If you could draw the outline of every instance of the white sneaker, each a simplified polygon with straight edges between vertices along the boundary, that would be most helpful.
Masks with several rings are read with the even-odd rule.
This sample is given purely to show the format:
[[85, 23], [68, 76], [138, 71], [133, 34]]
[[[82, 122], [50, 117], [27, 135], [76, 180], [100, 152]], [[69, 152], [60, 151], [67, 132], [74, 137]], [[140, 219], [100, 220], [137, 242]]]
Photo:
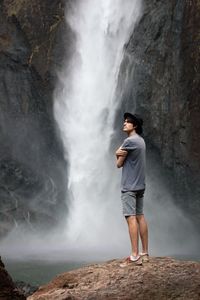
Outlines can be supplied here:
[[120, 267], [127, 267], [129, 265], [142, 265], [142, 260], [140, 256], [138, 255], [139, 256], [134, 256], [130, 255], [130, 256], [126, 258], [124, 262], [120, 264]]
[[142, 262], [149, 262], [149, 254], [147, 253], [139, 253], [140, 258], [141, 256]]

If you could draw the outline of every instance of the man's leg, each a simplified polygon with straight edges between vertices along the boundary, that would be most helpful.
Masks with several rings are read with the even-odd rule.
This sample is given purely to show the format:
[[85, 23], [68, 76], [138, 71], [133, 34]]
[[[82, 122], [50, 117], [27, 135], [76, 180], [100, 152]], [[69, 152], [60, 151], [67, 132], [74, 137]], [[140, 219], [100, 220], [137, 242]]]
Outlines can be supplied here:
[[142, 244], [142, 253], [148, 253], [148, 228], [147, 223], [145, 219], [144, 215], [137, 215], [137, 220], [139, 227], [139, 231]]
[[123, 213], [126, 219], [128, 225], [129, 233], [131, 244], [132, 252], [132, 256], [138, 256], [138, 244], [139, 238], [138, 229], [138, 225], [136, 215], [136, 193], [134, 192], [125, 192], [121, 194], [121, 196], [123, 209]]
[[142, 246], [142, 253], [148, 253], [148, 228], [147, 223], [144, 216], [143, 210], [144, 194], [144, 190], [139, 190], [136, 195], [136, 216], [138, 224], [139, 232], [141, 240]]
[[139, 240], [138, 231], [138, 225], [136, 216], [128, 216], [126, 218], [128, 225], [129, 233], [131, 244], [132, 252], [132, 256], [138, 256], [138, 244]]

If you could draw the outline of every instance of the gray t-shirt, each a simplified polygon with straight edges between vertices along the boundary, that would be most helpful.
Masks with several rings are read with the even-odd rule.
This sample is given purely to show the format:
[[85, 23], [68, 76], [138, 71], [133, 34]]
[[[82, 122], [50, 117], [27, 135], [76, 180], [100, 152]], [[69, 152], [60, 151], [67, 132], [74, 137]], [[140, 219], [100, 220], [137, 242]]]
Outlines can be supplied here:
[[128, 151], [128, 153], [123, 166], [122, 171], [121, 187], [121, 191], [125, 192], [126, 191], [135, 191], [143, 189], [145, 189], [145, 155], [146, 147], [144, 139], [139, 135], [135, 134], [125, 139], [121, 147], [123, 149]]

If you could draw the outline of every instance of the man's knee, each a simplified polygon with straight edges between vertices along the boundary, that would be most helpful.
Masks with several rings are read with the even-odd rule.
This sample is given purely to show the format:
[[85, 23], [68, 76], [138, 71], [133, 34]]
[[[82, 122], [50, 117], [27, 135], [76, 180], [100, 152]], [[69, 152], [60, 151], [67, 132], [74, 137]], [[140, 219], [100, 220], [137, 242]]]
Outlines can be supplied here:
[[140, 222], [144, 220], [145, 220], [144, 215], [145, 214], [139, 214], [141, 215], [136, 215], [136, 218], [138, 222]]

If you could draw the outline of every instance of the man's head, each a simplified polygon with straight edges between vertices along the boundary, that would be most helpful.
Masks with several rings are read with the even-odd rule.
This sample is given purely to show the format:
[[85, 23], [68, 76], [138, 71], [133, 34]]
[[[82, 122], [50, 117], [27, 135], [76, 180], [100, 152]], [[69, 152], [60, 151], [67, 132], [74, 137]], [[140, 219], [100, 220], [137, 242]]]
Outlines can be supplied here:
[[123, 131], [129, 133], [135, 130], [136, 133], [141, 134], [142, 134], [143, 130], [142, 128], [143, 122], [142, 118], [138, 115], [137, 114], [133, 114], [126, 112], [124, 115], [124, 122]]

